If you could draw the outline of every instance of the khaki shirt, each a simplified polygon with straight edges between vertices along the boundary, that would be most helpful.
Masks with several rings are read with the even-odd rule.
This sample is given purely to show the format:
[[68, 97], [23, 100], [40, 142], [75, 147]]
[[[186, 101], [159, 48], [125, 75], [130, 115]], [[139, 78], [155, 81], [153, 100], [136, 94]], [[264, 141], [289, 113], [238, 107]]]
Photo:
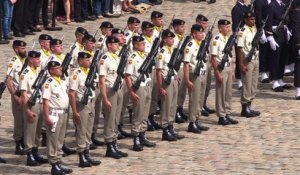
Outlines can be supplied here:
[[[75, 45], [75, 47], [72, 54], [72, 59], [70, 63], [70, 65], [74, 65], [72, 66], [76, 68], [79, 66], [78, 63], [77, 59], [78, 55], [79, 52], [84, 51], [84, 48], [80, 43], [76, 42]], [[73, 44], [70, 48], [70, 52], [71, 50], [73, 46]]]
[[173, 47], [176, 48], [178, 48], [178, 45], [181, 41], [181, 45], [182, 44], [184, 40], [184, 36], [178, 35], [180, 34], [175, 34]]
[[[163, 46], [160, 51], [158, 55], [158, 58], [156, 60], [156, 67], [157, 69], [161, 69], [162, 71], [163, 78], [166, 78], [167, 74], [169, 70], [168, 64], [170, 61], [173, 50], [173, 48], [169, 48], [165, 46]], [[174, 69], [174, 73], [177, 74], [177, 73]]]
[[46, 82], [43, 87], [42, 94], [42, 98], [45, 99], [49, 100], [49, 107], [55, 109], [67, 109], [69, 106], [69, 102], [68, 91], [67, 86], [65, 81], [61, 80], [61, 82], [59, 82], [52, 77], [50, 77]]
[[[126, 74], [130, 74], [132, 79], [133, 83], [135, 82], [140, 73], [139, 74], [138, 70], [145, 60], [146, 57], [145, 53], [142, 55], [140, 55], [137, 51], [133, 51], [133, 52], [130, 56], [127, 62], [126, 69], [125, 67], [125, 72]], [[145, 75], [145, 82], [143, 82], [142, 81], [141, 86], [145, 86], [151, 81], [151, 77], [147, 78]]]
[[106, 76], [106, 83], [107, 87], [108, 87], [112, 88], [117, 77], [117, 71], [120, 60], [117, 55], [118, 54], [115, 54], [115, 58], [113, 53], [107, 52], [107, 53], [103, 55], [104, 56], [100, 59], [99, 70], [99, 75], [102, 76], [100, 75]]
[[152, 37], [143, 36], [143, 37], [145, 40], [145, 53], [148, 53], [146, 54], [150, 53], [153, 43], [155, 38], [153, 34]]
[[[237, 46], [243, 48], [243, 51], [246, 57], [247, 53], [248, 54], [252, 47], [252, 41], [257, 31], [255, 27], [253, 27], [252, 32], [250, 28], [250, 27], [245, 25], [239, 32], [238, 35], [238, 39]], [[258, 53], [256, 53], [253, 58], [255, 58], [256, 55], [258, 55]]]
[[[13, 83], [15, 90], [18, 90], [19, 88], [19, 80], [20, 74], [23, 64], [23, 63], [20, 58], [19, 56], [14, 56], [10, 61], [8, 65], [8, 67], [6, 75], [11, 77], [13, 81]], [[24, 60], [25, 62], [25, 59]]]
[[[85, 83], [88, 73], [88, 72], [83, 71], [83, 69], [79, 67], [79, 68], [74, 69], [74, 71], [73, 71], [69, 81], [70, 83], [70, 89], [71, 89], [77, 92], [76, 95], [77, 93], [76, 97], [77, 101], [82, 101], [83, 96], [86, 89]], [[95, 93], [94, 90], [91, 89], [92, 94], [89, 97], [89, 99], [93, 99], [95, 97]]]
[[41, 55], [40, 58], [41, 64], [40, 64], [42, 69], [46, 67], [47, 67], [47, 63], [49, 62], [49, 58], [51, 57], [51, 51], [47, 51], [49, 52], [43, 50], [42, 48], [40, 51]]
[[[184, 62], [189, 63], [190, 71], [191, 73], [195, 71], [194, 70], [196, 66], [198, 61], [197, 58], [198, 51], [200, 47], [202, 41], [198, 42], [194, 39], [192, 39], [187, 45], [185, 49], [184, 58]], [[201, 62], [203, 63], [203, 67], [200, 70], [200, 75], [204, 75], [206, 71], [205, 71], [207, 68], [207, 64], [206, 66], [207, 60], [205, 64], [205, 62]]]
[[98, 49], [99, 48], [103, 45], [102, 49], [102, 53], [104, 53], [108, 52], [108, 50], [106, 44], [106, 39], [107, 37], [106, 36], [102, 34], [99, 39], [96, 45]]
[[160, 33], [160, 32], [162, 29], [162, 27], [158, 27], [154, 26], [153, 35], [154, 38], [158, 37]]
[[60, 63], [61, 65], [65, 57], [65, 55], [63, 54], [59, 55], [53, 54], [50, 56], [54, 57], [52, 59], [52, 61], [56, 61]]
[[[221, 62], [222, 59], [224, 54], [223, 51], [227, 42], [229, 38], [229, 36], [226, 36], [226, 38], [221, 34], [219, 32], [218, 36], [217, 34], [213, 40], [211, 49], [211, 53], [212, 55], [216, 55], [217, 57], [217, 61], [220, 62]], [[229, 55], [229, 59], [228, 63], [230, 64], [231, 60], [231, 58]]]
[[30, 97], [33, 93], [35, 89], [32, 88], [32, 86], [34, 83], [36, 79], [37, 78], [40, 71], [40, 67], [39, 69], [38, 67], [35, 73], [28, 65], [27, 67], [22, 73], [20, 76], [20, 90], [24, 90], [27, 91], [27, 96]]

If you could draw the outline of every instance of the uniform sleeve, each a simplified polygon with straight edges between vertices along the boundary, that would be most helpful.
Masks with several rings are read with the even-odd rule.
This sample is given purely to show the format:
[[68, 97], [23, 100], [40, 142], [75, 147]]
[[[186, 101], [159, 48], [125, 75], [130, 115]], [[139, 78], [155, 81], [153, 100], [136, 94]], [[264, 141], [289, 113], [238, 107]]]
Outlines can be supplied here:
[[158, 69], [162, 69], [163, 67], [164, 53], [163, 55], [164, 50], [162, 49], [159, 54], [156, 60], [156, 68]]
[[237, 46], [243, 48], [244, 47], [245, 33], [243, 31], [239, 31], [238, 36], [237, 42]]
[[50, 82], [47, 81], [43, 86], [42, 91], [42, 98], [45, 99], [49, 100], [51, 96], [51, 87]]
[[20, 78], [20, 82], [19, 86], [20, 90], [24, 90], [27, 91], [28, 89], [27, 85], [28, 79], [28, 74], [21, 74]]
[[9, 62], [7, 71], [6, 75], [12, 77], [13, 77], [14, 73], [14, 70], [15, 62], [14, 58]]
[[134, 64], [134, 58], [130, 57], [127, 61], [126, 68], [125, 69], [125, 73], [128, 74], [132, 75], [134, 71], [134, 66], [135, 62]]
[[108, 67], [107, 64], [108, 64], [106, 60], [105, 59], [101, 59], [100, 61], [99, 68], [99, 75], [103, 75], [106, 76], [108, 71]]
[[193, 43], [191, 41], [186, 47], [184, 53], [184, 62], [190, 63], [189, 62], [191, 61], [192, 53], [192, 49], [191, 51]]
[[79, 90], [78, 89], [79, 83], [79, 78], [77, 73], [75, 73], [71, 75], [69, 81], [70, 87], [69, 88], [75, 91]]
[[218, 46], [219, 48], [218, 40], [215, 38], [212, 43], [211, 50], [211, 54], [214, 55], [218, 55]]

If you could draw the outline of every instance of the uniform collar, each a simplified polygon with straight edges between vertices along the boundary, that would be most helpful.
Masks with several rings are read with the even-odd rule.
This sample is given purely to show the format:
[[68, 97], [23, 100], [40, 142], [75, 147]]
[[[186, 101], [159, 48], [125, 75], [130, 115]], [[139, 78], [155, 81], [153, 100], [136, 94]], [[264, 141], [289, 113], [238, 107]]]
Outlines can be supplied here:
[[50, 50], [48, 50], [42, 49], [43, 53], [48, 57], [50, 57], [51, 53]]
[[81, 67], [80, 65], [80, 68], [82, 71], [83, 72], [87, 75], [89, 72], [89, 68]]
[[109, 52], [110, 55], [115, 59], [119, 58], [117, 57], [119, 56], [115, 53]]
[[183, 35], [176, 33], [176, 35], [180, 41], [182, 41], [184, 37], [183, 36]]
[[62, 82], [61, 77], [57, 76], [52, 76], [54, 80], [56, 80], [60, 85]]
[[140, 51], [136, 51], [139, 56], [143, 59], [144, 59], [145, 53]]

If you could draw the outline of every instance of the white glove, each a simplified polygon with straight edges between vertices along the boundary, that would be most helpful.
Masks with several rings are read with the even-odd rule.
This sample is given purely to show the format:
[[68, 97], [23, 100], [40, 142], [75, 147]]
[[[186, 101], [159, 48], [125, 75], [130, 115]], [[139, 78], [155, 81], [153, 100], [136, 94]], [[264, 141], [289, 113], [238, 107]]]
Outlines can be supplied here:
[[267, 40], [264, 30], [263, 33], [260, 39], [260, 43], [263, 44], [267, 42]]
[[286, 28], [287, 34], [287, 40], [288, 42], [291, 38], [292, 34], [288, 28]]
[[278, 43], [276, 42], [273, 36], [268, 36], [267, 39], [269, 41], [271, 49], [274, 51], [276, 51], [277, 47], [279, 47]]

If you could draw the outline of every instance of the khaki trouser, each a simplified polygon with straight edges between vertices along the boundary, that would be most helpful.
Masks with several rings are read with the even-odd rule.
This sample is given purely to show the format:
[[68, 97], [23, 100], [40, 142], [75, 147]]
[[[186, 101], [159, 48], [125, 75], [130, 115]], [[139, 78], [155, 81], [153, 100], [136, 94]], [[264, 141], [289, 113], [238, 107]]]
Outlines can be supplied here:
[[242, 89], [241, 98], [241, 103], [243, 104], [247, 104], [252, 101], [255, 97], [258, 83], [259, 69], [259, 60], [258, 58], [256, 59], [251, 61], [247, 66], [248, 70], [246, 73], [247, 74], [241, 74], [241, 77], [243, 85]]
[[116, 91], [112, 88], [107, 87], [107, 95], [108, 99], [111, 103], [112, 107], [110, 111], [107, 108], [104, 104], [103, 104], [104, 122], [104, 139], [106, 143], [115, 141], [116, 139], [117, 141], [117, 126], [119, 117], [121, 113], [123, 101], [123, 94], [121, 89], [118, 89], [118, 91]]
[[98, 126], [101, 114], [101, 107], [102, 97], [100, 91], [101, 90], [97, 87], [96, 86], [95, 95], [95, 102], [93, 102], [95, 107], [94, 114], [94, 119], [93, 128], [92, 132], [95, 133], [97, 133]]
[[[206, 86], [205, 95], [204, 102], [206, 102], [207, 98], [208, 98], [211, 87], [212, 73], [212, 67], [210, 61], [207, 61], [206, 66], [207, 64], [207, 71]], [[203, 105], [205, 105], [204, 103]]]
[[229, 116], [231, 113], [231, 107], [232, 89], [232, 72], [231, 68], [226, 66], [222, 72], [221, 75], [223, 79], [223, 85], [221, 85], [216, 81], [216, 113], [218, 117], [225, 117], [227, 113]]
[[165, 128], [169, 125], [172, 125], [174, 122], [175, 115], [177, 107], [178, 89], [178, 83], [176, 79], [171, 81], [170, 85], [164, 85], [164, 88], [167, 92], [167, 96], [163, 99], [161, 99], [162, 104], [161, 108], [161, 112], [160, 116], [161, 120], [161, 125], [164, 129]]
[[30, 122], [29, 123], [27, 114], [24, 110], [24, 117], [25, 115], [24, 124], [24, 138], [25, 150], [24, 148], [25, 153], [26, 153], [30, 152], [33, 147], [38, 147], [40, 146], [40, 142], [41, 130], [43, 122], [43, 110], [42, 112], [43, 107], [42, 104], [38, 103], [37, 103], [30, 109], [38, 116], [34, 117], [33, 122]]
[[81, 153], [82, 152], [85, 150], [89, 150], [89, 147], [92, 141], [91, 140], [91, 136], [93, 128], [91, 127], [94, 123], [94, 111], [95, 111], [93, 102], [89, 103], [86, 105], [84, 105], [80, 102], [76, 102], [76, 105], [77, 109], [80, 114], [80, 122], [75, 124], [77, 130], [76, 134], [77, 152]]
[[203, 104], [205, 95], [206, 81], [206, 74], [202, 75], [196, 76], [192, 73], [190, 73], [190, 81], [192, 81], [194, 86], [193, 92], [189, 90], [189, 120], [190, 122], [194, 122], [199, 119], [201, 115], [201, 111]]
[[136, 106], [134, 103], [133, 108], [133, 117], [132, 122], [133, 120], [132, 129], [132, 133], [134, 136], [138, 136], [140, 132], [145, 132], [147, 129], [147, 121], [149, 113], [148, 111], [149, 111], [151, 103], [151, 91], [152, 89], [150, 85], [148, 86], [140, 86], [136, 93], [139, 97], [139, 102]]
[[51, 132], [51, 128], [46, 124], [47, 140], [47, 152], [49, 163], [52, 164], [57, 162], [61, 160], [63, 154], [62, 147], [64, 142], [66, 130], [67, 122], [67, 112], [60, 114], [58, 114], [59, 118], [59, 119], [56, 126], [55, 132]]
[[183, 68], [180, 68], [178, 72], [178, 75], [177, 75], [180, 80], [179, 82], [178, 93], [177, 106], [179, 107], [183, 107], [183, 106], [185, 99], [187, 91], [186, 82], [186, 81], [184, 77]]
[[128, 89], [127, 88], [126, 83], [127, 82], [123, 81], [123, 84], [121, 89], [123, 94], [123, 101], [121, 113], [117, 121], [119, 122], [116, 124], [120, 125], [118, 124], [123, 124], [124, 116], [126, 112], [127, 107], [129, 104], [130, 103], [131, 103], [130, 97], [128, 93]]
[[11, 97], [12, 107], [12, 111], [14, 119], [14, 126], [13, 137], [15, 141], [20, 141], [24, 136], [24, 113], [23, 108], [22, 106], [17, 104], [17, 103], [14, 99], [12, 95]]
[[153, 71], [152, 69], [151, 78], [151, 84], [152, 88], [151, 97], [151, 102], [149, 114], [155, 114], [156, 112], [156, 111], [158, 104], [159, 99], [160, 101], [158, 94], [159, 96], [159, 89], [156, 79], [156, 69], [154, 69]]

